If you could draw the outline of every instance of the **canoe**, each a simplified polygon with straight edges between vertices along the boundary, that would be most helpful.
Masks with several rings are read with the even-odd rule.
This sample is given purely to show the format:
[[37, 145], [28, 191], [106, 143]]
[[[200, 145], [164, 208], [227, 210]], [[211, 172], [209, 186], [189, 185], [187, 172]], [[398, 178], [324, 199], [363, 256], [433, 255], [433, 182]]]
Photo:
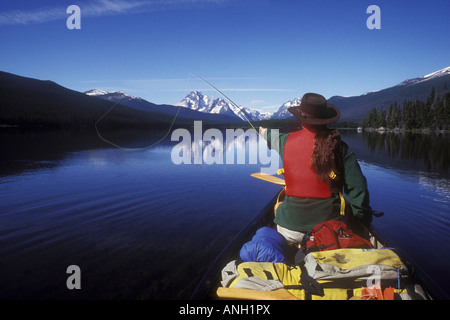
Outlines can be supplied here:
[[[191, 296], [191, 300], [230, 299], [269, 300], [299, 300], [292, 297], [294, 296], [284, 289], [272, 291], [272, 292], [242, 289], [225, 288], [221, 286], [221, 272], [228, 262], [239, 259], [239, 251], [246, 242], [251, 240], [258, 229], [264, 226], [273, 227], [274, 209], [279, 196], [277, 193], [255, 217], [252, 221], [239, 232], [229, 243], [217, 257], [205, 273]], [[419, 294], [411, 295], [411, 299], [429, 300], [433, 299], [421, 281], [413, 271], [414, 267], [407, 260], [400, 256], [403, 263], [407, 268], [408, 272], [408, 280], [415, 285], [416, 290]], [[372, 244], [375, 249], [389, 247], [387, 243], [381, 238], [373, 226], [369, 228], [364, 228], [365, 234]]]

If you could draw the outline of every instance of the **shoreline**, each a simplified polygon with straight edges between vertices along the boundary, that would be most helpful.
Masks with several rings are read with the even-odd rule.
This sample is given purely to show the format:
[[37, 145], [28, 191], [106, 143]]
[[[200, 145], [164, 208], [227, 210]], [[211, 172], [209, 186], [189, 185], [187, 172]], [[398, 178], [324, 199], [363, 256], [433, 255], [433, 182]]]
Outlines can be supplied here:
[[435, 130], [427, 128], [421, 129], [411, 129], [397, 128], [391, 129], [383, 127], [377, 128], [366, 128], [358, 127], [356, 130], [359, 132], [377, 132], [382, 134], [385, 133], [394, 133], [398, 134], [400, 133], [404, 134], [405, 133], [416, 133], [429, 134], [433, 133], [438, 134], [448, 134], [447, 130], [443, 129], [435, 129]]

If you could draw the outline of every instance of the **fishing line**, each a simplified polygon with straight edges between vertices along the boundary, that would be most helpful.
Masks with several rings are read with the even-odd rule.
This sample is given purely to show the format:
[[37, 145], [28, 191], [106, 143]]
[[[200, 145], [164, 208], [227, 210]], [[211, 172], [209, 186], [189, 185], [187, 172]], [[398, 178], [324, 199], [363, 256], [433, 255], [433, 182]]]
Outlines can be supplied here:
[[[163, 141], [169, 134], [175, 122], [182, 107], [181, 105], [179, 106], [175, 115], [165, 135], [151, 145], [144, 147], [133, 148], [123, 147], [105, 138], [101, 135], [99, 130], [98, 127], [98, 123], [110, 113], [119, 103], [117, 102], [113, 104], [111, 108], [96, 121], [94, 125], [96, 131], [99, 138], [105, 142], [113, 146], [122, 150], [131, 151], [133, 151], [149, 149], [155, 146]], [[187, 88], [187, 83], [189, 82], [190, 76], [190, 74], [185, 84], [185, 92]]]
[[[128, 151], [132, 151], [149, 149], [155, 146], [163, 141], [169, 134], [172, 129], [175, 122], [182, 107], [180, 104], [174, 117], [165, 135], [151, 145], [145, 147], [131, 148], [121, 146], [109, 140], [102, 136], [98, 128], [98, 123], [104, 119], [116, 106], [121, 103], [117, 102], [112, 105], [110, 109], [105, 112], [94, 124], [95, 129], [98, 136], [101, 140], [119, 149]], [[244, 109], [240, 107], [232, 100], [216, 87], [206, 80], [195, 74], [190, 73], [185, 84], [185, 92], [187, 92], [187, 86], [190, 80], [191, 75], [194, 76], [209, 85], [226, 99], [236, 108], [243, 113], [245, 119], [255, 131], [258, 134], [260, 134], [253, 124], [254, 121], [248, 113]]]

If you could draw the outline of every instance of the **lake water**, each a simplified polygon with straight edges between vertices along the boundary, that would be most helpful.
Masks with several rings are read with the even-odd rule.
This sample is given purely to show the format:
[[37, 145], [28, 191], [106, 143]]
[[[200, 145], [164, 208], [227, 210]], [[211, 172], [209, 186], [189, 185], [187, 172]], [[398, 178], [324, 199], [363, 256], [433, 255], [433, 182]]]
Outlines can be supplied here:
[[[250, 163], [249, 158], [242, 164], [174, 164], [172, 152], [179, 142], [170, 140], [170, 135], [162, 142], [151, 148], [145, 148], [161, 138], [166, 133], [149, 133], [133, 135], [117, 133], [107, 138], [122, 146], [141, 149], [125, 150], [109, 145], [95, 135], [81, 132], [51, 133], [20, 133], [9, 130], [1, 130], [0, 187], [0, 299], [187, 299], [209, 265], [235, 234], [255, 216], [279, 190], [279, 186], [250, 177], [250, 173], [262, 171], [262, 162]], [[450, 225], [449, 206], [450, 190], [448, 170], [449, 161], [448, 136], [423, 135], [359, 134], [353, 131], [342, 131], [343, 138], [356, 153], [369, 184], [372, 208], [386, 213], [383, 217], [374, 219], [373, 224], [390, 242], [418, 266], [418, 270], [439, 299], [450, 298]], [[66, 271], [70, 265], [79, 266], [81, 273], [81, 290], [68, 290], [66, 283], [70, 275]], [[236, 152], [249, 150], [245, 143], [235, 145]]]

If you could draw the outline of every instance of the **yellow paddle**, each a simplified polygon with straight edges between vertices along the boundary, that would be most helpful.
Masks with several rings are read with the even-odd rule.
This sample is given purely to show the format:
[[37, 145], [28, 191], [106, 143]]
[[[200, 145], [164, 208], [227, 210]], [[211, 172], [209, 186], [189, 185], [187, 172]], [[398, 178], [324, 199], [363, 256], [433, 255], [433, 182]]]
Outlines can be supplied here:
[[265, 173], [259, 172], [258, 173], [254, 173], [250, 174], [250, 176], [266, 181], [280, 185], [285, 185], [285, 180], [281, 178], [276, 177]]

